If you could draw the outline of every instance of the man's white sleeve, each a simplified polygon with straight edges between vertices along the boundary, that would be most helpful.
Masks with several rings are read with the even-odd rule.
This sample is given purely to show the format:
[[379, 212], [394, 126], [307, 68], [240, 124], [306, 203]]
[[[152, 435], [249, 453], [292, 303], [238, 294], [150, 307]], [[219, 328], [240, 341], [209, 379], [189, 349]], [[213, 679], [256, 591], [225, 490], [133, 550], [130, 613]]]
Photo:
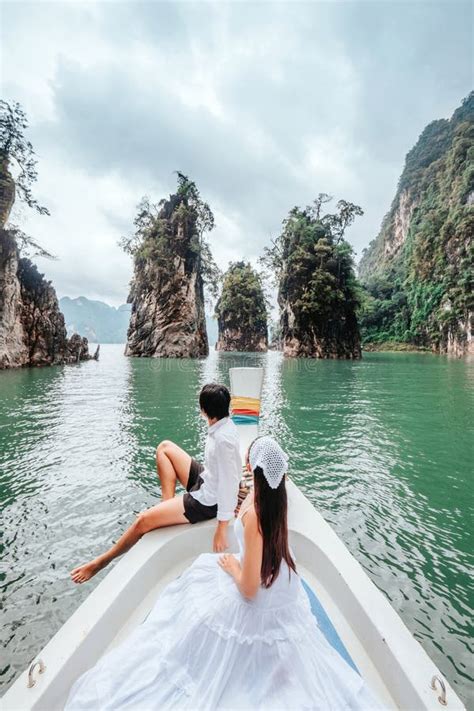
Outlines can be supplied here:
[[217, 444], [215, 453], [218, 478], [217, 483], [217, 519], [220, 521], [227, 521], [233, 519], [238, 498], [239, 484], [241, 476], [241, 467], [239, 463], [240, 456], [236, 451], [235, 445], [230, 441], [223, 439]]

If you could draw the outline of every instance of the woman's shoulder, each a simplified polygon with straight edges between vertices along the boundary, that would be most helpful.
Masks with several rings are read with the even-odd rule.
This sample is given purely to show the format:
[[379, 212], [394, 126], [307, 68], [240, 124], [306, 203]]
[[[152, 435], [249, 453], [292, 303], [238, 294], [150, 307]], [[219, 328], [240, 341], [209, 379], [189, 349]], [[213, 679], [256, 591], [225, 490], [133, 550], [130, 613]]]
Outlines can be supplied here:
[[247, 533], [255, 533], [259, 532], [258, 518], [253, 503], [248, 506], [241, 516], [241, 521]]
[[[244, 509], [241, 514], [241, 518], [244, 520], [257, 520], [257, 516], [253, 500], [253, 498], [250, 498], [250, 493], [248, 497], [248, 502]], [[243, 502], [246, 503], [247, 499]]]
[[248, 492], [245, 498], [244, 498], [240, 507], [239, 518], [243, 521], [247, 516], [251, 509], [253, 513], [256, 516], [254, 504], [254, 493], [252, 488]]

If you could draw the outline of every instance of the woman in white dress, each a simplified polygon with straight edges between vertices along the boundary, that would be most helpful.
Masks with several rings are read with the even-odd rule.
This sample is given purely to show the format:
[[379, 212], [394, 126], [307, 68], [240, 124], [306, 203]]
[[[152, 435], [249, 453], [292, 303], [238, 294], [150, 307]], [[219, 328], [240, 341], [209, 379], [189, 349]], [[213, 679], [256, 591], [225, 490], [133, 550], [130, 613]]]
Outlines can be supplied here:
[[341, 711], [347, 709], [365, 711], [382, 708], [359, 675], [328, 642], [319, 628], [289, 549], [287, 525], [287, 496], [285, 482], [288, 458], [271, 437], [260, 437], [248, 448], [247, 465], [254, 476], [254, 493], [244, 503], [234, 526], [240, 550], [240, 555], [202, 554], [182, 575], [163, 590], [146, 620], [119, 646], [108, 653], [73, 685], [66, 706], [67, 711], [101, 711], [123, 709], [146, 711], [169, 709], [209, 710], [266, 709]]

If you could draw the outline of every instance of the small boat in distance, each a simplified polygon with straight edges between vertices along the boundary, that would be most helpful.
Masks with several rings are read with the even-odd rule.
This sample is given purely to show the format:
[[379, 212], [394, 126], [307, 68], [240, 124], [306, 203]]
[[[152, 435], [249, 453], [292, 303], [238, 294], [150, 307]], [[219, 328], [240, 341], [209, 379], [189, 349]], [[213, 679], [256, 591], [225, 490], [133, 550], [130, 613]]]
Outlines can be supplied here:
[[[415, 711], [465, 708], [450, 685], [406, 627], [383, 593], [379, 591], [333, 530], [292, 481], [288, 479], [290, 543], [314, 613], [322, 630], [333, 647], [360, 673], [387, 708]], [[1, 708], [5, 711], [55, 711], [63, 708], [73, 682], [105, 653], [125, 639], [130, 632], [145, 619], [162, 588], [181, 573], [200, 553], [211, 551], [214, 521], [192, 525], [179, 525], [150, 532], [123, 556], [15, 682], [2, 699]], [[261, 393], [264, 374], [262, 368], [231, 368], [230, 375], [234, 418], [239, 427], [242, 457], [250, 443], [258, 434]], [[231, 548], [237, 547], [231, 530]]]

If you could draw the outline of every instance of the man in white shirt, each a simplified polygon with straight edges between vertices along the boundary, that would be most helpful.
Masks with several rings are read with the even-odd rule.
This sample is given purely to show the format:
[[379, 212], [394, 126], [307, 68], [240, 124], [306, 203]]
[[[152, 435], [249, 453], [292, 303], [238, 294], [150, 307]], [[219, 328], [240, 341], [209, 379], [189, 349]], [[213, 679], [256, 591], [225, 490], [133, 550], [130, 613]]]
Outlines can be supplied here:
[[[157, 469], [162, 488], [162, 502], [140, 513], [135, 521], [110, 549], [91, 561], [72, 570], [70, 576], [75, 583], [84, 583], [115, 558], [126, 552], [148, 531], [165, 526], [196, 522], [217, 517], [217, 524], [213, 542], [213, 550], [220, 553], [228, 547], [227, 531], [228, 523], [234, 516], [242, 470], [237, 427], [229, 417], [230, 393], [224, 385], [210, 384], [204, 386], [200, 393], [199, 400], [202, 415], [207, 419], [209, 427], [205, 450], [204, 466], [171, 441], [165, 440], [158, 446], [156, 456]], [[183, 496], [174, 495], [178, 480], [187, 490]]]

